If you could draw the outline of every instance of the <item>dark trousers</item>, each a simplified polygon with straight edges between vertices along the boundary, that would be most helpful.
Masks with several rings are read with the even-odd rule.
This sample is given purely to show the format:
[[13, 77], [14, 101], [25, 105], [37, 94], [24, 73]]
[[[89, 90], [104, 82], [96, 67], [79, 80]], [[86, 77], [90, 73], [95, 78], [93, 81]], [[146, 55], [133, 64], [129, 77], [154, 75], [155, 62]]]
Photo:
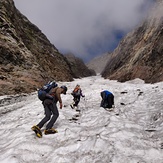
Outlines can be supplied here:
[[109, 94], [106, 96], [105, 92], [101, 92], [102, 102], [101, 100], [101, 105], [99, 106], [106, 108], [112, 108], [112, 105], [114, 105], [114, 95], [113, 94]]
[[78, 105], [80, 101], [80, 96], [74, 96], [74, 100], [73, 98], [74, 102], [74, 106], [78, 106]]
[[[49, 122], [46, 127], [46, 131], [47, 129], [51, 129], [57, 119], [59, 115], [58, 109], [55, 102], [53, 100], [47, 99], [43, 102], [43, 104], [45, 112], [45, 117], [41, 120], [37, 126], [40, 128], [42, 128], [44, 124], [48, 121], [49, 121]], [[51, 117], [52, 114], [52, 119]]]

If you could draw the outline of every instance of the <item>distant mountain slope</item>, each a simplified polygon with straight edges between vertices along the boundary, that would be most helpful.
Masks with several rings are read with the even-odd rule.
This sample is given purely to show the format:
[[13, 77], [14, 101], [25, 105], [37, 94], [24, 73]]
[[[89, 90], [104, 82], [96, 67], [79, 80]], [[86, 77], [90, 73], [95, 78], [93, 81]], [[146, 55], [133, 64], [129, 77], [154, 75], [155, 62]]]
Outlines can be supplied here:
[[121, 41], [119, 45], [114, 51], [111, 56], [111, 58], [107, 64], [102, 74], [103, 77], [111, 79], [115, 79], [122, 82], [136, 78], [140, 78], [144, 80], [147, 82], [152, 83], [156, 82], [163, 81], [163, 25], [163, 0], [158, 0], [160, 1], [157, 1], [156, 5], [151, 12], [149, 16], [138, 28], [134, 30], [130, 33]]
[[88, 68], [80, 58], [76, 57], [72, 54], [66, 54], [65, 56], [69, 62], [70, 64], [71, 69], [73, 73], [74, 78], [86, 77], [94, 75], [96, 75], [95, 71]]
[[[0, 3], [0, 87], [0, 95], [9, 94], [24, 93], [28, 93], [34, 91], [39, 87], [49, 80], [66, 81], [71, 81], [77, 76], [71, 69], [70, 64], [66, 58], [66, 57], [62, 55], [54, 45], [52, 45], [45, 35], [41, 31], [16, 9], [13, 0], [1, 0]], [[79, 77], [83, 77], [82, 75]]]
[[106, 65], [110, 57], [110, 53], [107, 53], [103, 54], [99, 56], [98, 56], [93, 59], [88, 63], [86, 64], [88, 68], [93, 69], [97, 74], [102, 72]]

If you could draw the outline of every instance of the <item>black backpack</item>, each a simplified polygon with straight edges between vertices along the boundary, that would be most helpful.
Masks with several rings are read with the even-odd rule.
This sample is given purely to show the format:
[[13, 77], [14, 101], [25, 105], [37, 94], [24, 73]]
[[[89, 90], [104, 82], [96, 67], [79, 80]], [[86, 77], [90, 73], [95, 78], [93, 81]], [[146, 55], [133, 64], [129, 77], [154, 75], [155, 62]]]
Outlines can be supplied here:
[[42, 101], [43, 101], [47, 98], [51, 98], [53, 97], [48, 94], [51, 89], [56, 87], [59, 85], [54, 81], [51, 82], [49, 82], [43, 86], [43, 87], [38, 90], [38, 98]]

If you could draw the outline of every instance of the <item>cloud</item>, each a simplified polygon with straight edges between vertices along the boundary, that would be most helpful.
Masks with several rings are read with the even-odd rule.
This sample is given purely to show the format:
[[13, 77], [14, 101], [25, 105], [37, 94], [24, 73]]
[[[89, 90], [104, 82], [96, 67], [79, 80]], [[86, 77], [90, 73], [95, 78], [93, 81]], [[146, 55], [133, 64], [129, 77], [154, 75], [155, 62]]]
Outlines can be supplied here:
[[117, 30], [123, 35], [131, 30], [142, 20], [146, 13], [147, 9], [143, 7], [151, 3], [151, 0], [138, 0], [134, 1], [128, 0], [67, 0], [47, 0], [49, 1], [41, 0], [14, 0], [16, 7], [33, 23], [38, 26], [51, 42], [53, 44], [63, 53], [70, 52], [82, 58], [86, 61], [91, 58], [102, 53], [107, 52], [114, 49], [118, 42], [120, 38], [115, 34]]

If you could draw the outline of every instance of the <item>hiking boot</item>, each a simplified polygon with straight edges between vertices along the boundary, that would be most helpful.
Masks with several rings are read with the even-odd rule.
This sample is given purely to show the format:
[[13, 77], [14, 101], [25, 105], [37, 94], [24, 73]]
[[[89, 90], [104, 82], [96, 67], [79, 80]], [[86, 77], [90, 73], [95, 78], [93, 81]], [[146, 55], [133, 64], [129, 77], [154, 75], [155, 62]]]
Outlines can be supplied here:
[[59, 132], [55, 129], [53, 128], [45, 130], [44, 129], [44, 133], [45, 135], [50, 134], [54, 134]]
[[39, 127], [35, 125], [36, 126], [34, 126], [31, 128], [33, 132], [34, 131], [37, 137], [41, 138], [42, 137], [42, 133]]

